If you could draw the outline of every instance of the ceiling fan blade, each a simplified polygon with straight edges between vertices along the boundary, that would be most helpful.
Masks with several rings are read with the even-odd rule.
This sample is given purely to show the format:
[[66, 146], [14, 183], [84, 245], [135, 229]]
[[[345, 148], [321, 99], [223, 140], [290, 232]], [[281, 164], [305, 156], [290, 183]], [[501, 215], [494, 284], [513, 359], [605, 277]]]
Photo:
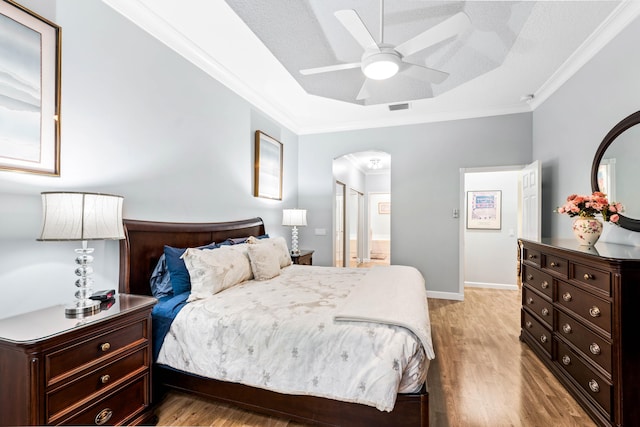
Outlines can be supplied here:
[[403, 71], [404, 74], [408, 76], [413, 78], [431, 83], [437, 84], [441, 83], [449, 77], [449, 73], [419, 65], [404, 62], [408, 65]]
[[343, 70], [357, 68], [361, 66], [360, 62], [356, 63], [351, 63], [339, 64], [327, 66], [313, 68], [305, 69], [300, 70], [299, 72], [304, 75], [310, 75]]
[[379, 47], [371, 34], [355, 10], [350, 9], [348, 10], [340, 10], [333, 13], [336, 17], [359, 44], [366, 50], [373, 50], [378, 51]]
[[367, 78], [364, 82], [356, 98], [356, 100], [362, 100], [366, 99], [370, 97], [370, 90], [371, 80]]
[[397, 46], [395, 50], [405, 57], [420, 51], [447, 39], [455, 36], [461, 33], [468, 28], [471, 22], [468, 16], [464, 12], [460, 12], [446, 20]]

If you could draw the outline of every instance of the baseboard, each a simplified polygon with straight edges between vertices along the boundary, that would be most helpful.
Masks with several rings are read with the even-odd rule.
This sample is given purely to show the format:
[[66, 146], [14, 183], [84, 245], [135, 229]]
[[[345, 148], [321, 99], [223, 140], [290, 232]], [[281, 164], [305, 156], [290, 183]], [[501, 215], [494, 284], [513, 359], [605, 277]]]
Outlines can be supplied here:
[[428, 298], [439, 299], [451, 300], [462, 301], [464, 300], [464, 295], [459, 293], [446, 292], [434, 291], [428, 291], [427, 289], [427, 296]]
[[465, 281], [464, 284], [465, 287], [486, 288], [504, 290], [512, 290], [517, 291], [519, 286], [512, 284], [487, 283], [483, 282], [473, 282]]

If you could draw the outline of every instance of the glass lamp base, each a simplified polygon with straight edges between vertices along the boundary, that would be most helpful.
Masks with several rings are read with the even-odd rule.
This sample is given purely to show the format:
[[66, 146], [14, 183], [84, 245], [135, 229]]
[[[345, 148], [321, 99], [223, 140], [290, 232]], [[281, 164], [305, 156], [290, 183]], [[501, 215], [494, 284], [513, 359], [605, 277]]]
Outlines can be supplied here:
[[93, 315], [99, 313], [101, 310], [101, 306], [100, 301], [88, 299], [83, 301], [78, 301], [65, 307], [65, 316], [68, 318], [75, 318]]

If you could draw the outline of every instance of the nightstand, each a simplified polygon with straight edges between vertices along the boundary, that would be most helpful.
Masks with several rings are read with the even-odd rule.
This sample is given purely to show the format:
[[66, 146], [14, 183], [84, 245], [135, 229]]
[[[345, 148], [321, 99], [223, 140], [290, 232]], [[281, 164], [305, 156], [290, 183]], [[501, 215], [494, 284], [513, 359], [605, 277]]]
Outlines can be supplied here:
[[291, 256], [293, 264], [306, 265], [312, 265], [312, 256], [314, 252], [313, 250], [301, 250], [300, 249], [299, 254], [291, 254]]
[[157, 300], [153, 297], [130, 295], [117, 295], [111, 305], [103, 303], [104, 309], [96, 315], [73, 319], [66, 318], [63, 304], [0, 320], [0, 384], [0, 425], [39, 425], [54, 424], [111, 425], [116, 424], [135, 425], [149, 422], [154, 415], [151, 409], [151, 310]]

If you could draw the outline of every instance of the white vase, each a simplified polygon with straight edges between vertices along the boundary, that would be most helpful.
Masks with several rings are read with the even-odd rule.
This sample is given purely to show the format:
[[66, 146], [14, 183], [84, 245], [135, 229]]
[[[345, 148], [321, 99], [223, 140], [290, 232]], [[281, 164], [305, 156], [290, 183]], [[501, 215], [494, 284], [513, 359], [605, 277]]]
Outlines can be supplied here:
[[602, 232], [603, 226], [602, 222], [595, 218], [579, 218], [574, 220], [573, 225], [573, 232], [580, 244], [586, 246], [593, 246], [598, 240]]

